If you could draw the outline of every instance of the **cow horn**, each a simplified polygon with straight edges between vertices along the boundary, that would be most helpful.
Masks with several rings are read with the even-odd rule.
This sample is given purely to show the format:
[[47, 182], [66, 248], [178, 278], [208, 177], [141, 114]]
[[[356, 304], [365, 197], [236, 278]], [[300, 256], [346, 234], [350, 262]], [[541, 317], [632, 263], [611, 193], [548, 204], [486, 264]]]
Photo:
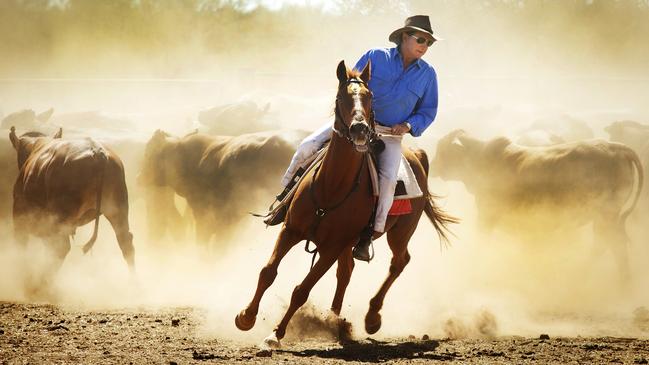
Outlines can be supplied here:
[[9, 138], [14, 148], [17, 148], [18, 141], [18, 137], [16, 135], [14, 126], [12, 126], [11, 125], [10, 130]]

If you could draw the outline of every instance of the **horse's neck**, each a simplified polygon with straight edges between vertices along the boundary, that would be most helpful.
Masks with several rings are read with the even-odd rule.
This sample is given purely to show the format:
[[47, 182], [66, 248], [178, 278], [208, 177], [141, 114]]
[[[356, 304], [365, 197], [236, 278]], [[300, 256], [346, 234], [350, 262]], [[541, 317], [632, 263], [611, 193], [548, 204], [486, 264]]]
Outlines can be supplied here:
[[338, 200], [344, 198], [354, 186], [360, 169], [364, 159], [364, 155], [355, 151], [351, 143], [334, 133], [331, 140], [329, 147], [323, 159], [322, 165], [319, 170], [315, 178], [317, 188], [316, 191], [322, 199], [329, 200]]

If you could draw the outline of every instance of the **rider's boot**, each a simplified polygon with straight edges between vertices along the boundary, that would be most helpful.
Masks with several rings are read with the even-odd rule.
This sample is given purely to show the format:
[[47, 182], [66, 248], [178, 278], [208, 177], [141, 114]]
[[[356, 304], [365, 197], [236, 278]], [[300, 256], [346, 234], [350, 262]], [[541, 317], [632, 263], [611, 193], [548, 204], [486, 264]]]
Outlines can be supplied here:
[[368, 225], [361, 233], [359, 241], [353, 249], [352, 253], [354, 258], [362, 261], [369, 262], [373, 259], [374, 253], [370, 254], [370, 247], [372, 243], [372, 238], [374, 231], [371, 225]]
[[264, 223], [270, 226], [273, 226], [284, 222], [292, 197], [287, 201], [282, 204], [283, 201], [293, 188], [305, 171], [305, 168], [299, 168], [294, 176], [289, 183], [284, 189], [281, 193], [276, 196], [276, 200], [281, 204], [275, 212], [270, 216], [264, 220]]

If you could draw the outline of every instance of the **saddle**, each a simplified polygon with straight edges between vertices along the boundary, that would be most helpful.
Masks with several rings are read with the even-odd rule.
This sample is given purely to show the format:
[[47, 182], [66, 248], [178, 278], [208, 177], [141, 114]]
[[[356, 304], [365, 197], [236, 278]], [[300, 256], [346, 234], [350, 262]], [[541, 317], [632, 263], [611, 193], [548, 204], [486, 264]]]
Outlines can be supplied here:
[[[388, 215], [403, 215], [411, 213], [412, 209], [410, 203], [410, 199], [422, 197], [423, 193], [417, 182], [416, 178], [412, 169], [406, 158], [402, 154], [397, 177], [397, 184], [395, 189], [394, 200]], [[290, 190], [278, 203], [276, 207], [271, 206], [263, 222], [269, 226], [273, 226], [281, 223], [285, 220], [286, 213], [298, 186], [307, 174], [321, 163], [329, 144], [327, 144], [305, 163], [306, 169], [300, 169], [301, 175], [293, 177], [294, 184]], [[369, 159], [368, 167], [374, 196], [379, 197], [379, 186], [378, 171], [374, 156]]]

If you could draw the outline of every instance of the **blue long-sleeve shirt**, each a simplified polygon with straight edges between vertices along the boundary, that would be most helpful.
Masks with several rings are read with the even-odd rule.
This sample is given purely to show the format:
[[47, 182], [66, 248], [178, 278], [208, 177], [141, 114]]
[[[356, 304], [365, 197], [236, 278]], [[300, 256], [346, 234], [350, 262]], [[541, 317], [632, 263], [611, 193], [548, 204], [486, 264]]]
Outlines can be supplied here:
[[371, 60], [371, 71], [369, 87], [373, 94], [372, 106], [375, 114], [375, 119], [385, 126], [392, 126], [408, 121], [412, 128], [410, 132], [413, 136], [420, 136], [436, 117], [438, 105], [438, 90], [436, 73], [432, 66], [420, 59], [416, 60], [404, 71], [403, 66], [403, 59], [396, 48], [375, 48], [365, 53], [356, 64], [355, 68], [359, 70], [363, 69], [369, 60]]

